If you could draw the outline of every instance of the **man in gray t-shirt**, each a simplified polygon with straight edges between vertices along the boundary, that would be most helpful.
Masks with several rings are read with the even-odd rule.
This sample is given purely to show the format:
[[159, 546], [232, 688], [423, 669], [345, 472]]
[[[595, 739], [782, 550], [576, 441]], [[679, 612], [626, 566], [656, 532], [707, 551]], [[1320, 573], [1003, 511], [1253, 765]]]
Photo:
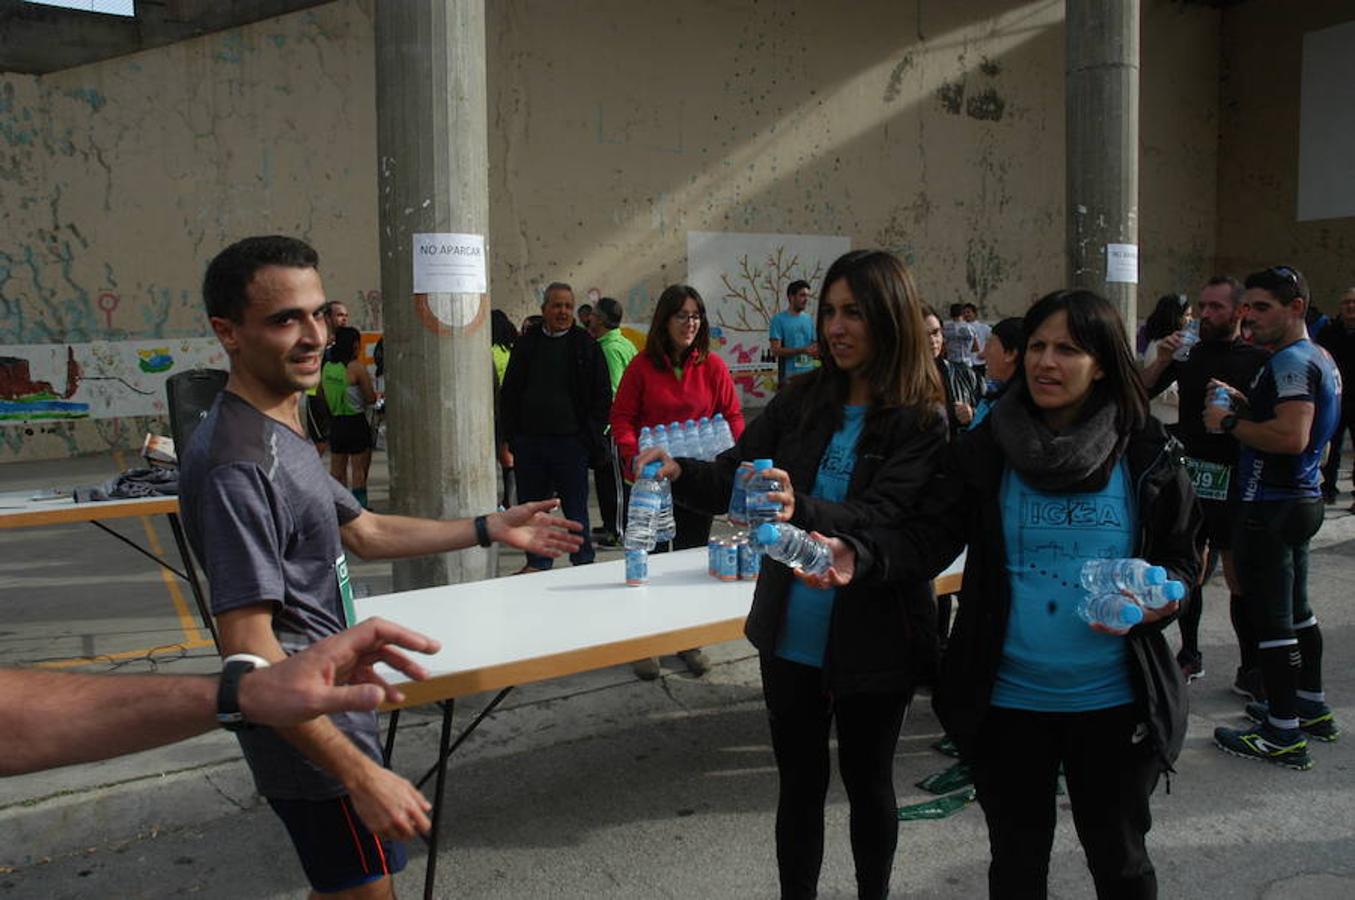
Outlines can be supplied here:
[[[223, 250], [208, 266], [203, 291], [211, 326], [230, 358], [230, 380], [181, 457], [181, 503], [190, 539], [208, 574], [222, 652], [276, 661], [352, 623], [345, 549], [372, 560], [446, 552], [498, 540], [547, 557], [579, 549], [581, 525], [549, 516], [557, 501], [534, 502], [472, 520], [438, 521], [381, 515], [366, 511], [325, 472], [300, 423], [298, 396], [318, 384], [326, 334], [323, 318], [326, 304], [315, 251], [300, 240], [277, 236], [248, 238]], [[393, 841], [428, 829], [428, 803], [408, 781], [381, 766], [375, 715], [368, 713], [325, 717], [292, 727], [238, 732], [258, 788], [285, 824], [315, 891], [350, 896], [389, 896], [388, 875], [403, 866], [403, 850]]]

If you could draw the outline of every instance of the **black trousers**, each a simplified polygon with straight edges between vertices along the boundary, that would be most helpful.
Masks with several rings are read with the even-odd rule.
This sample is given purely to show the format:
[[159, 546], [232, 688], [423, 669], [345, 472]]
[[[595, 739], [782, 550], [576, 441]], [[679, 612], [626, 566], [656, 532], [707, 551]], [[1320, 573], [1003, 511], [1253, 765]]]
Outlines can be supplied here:
[[[1355, 443], [1355, 408], [1344, 409], [1341, 419], [1329, 445], [1329, 456], [1322, 469], [1323, 482], [1322, 487], [1324, 495], [1334, 497], [1339, 491], [1339, 472], [1344, 439], [1347, 433], [1351, 435], [1352, 443]], [[1352, 487], [1355, 487], [1355, 467], [1352, 467], [1351, 478]]]
[[1081, 713], [1047, 713], [993, 707], [988, 711], [971, 761], [977, 794], [987, 822], [990, 842], [989, 892], [991, 898], [1046, 898], [1050, 855], [1056, 822], [1056, 787], [1059, 764], [1063, 765], [1075, 826], [1100, 898], [1156, 898], [1157, 879], [1144, 842], [1151, 825], [1149, 800], [1162, 768], [1132, 705]]
[[897, 804], [893, 781], [894, 750], [913, 691], [832, 696], [824, 691], [822, 670], [763, 653], [760, 659], [763, 687], [779, 781], [776, 827], [777, 858], [782, 898], [815, 898], [824, 846], [824, 808], [830, 773], [829, 740], [830, 725], [836, 720], [839, 768], [850, 803], [850, 837], [860, 898], [886, 897], [897, 843]]

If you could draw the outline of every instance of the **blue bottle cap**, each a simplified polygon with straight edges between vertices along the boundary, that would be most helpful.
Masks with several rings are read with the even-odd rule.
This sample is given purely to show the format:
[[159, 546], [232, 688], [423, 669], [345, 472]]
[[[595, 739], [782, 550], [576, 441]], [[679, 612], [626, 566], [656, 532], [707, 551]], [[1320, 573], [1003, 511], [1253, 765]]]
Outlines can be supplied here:
[[661, 467], [661, 463], [658, 461], [651, 461], [645, 465], [642, 471], [642, 477], [649, 478], [656, 478]]
[[1120, 610], [1119, 617], [1121, 626], [1131, 626], [1137, 624], [1143, 620], [1143, 611], [1141, 607], [1136, 604], [1126, 603]]
[[779, 537], [779, 527], [774, 523], [763, 523], [755, 530], [755, 537], [758, 543], [768, 545], [776, 542]]
[[704, 416], [699, 419], [699, 424], [707, 424], [712, 420], [708, 417]]
[[1169, 601], [1178, 601], [1184, 598], [1186, 592], [1184, 584], [1175, 580], [1167, 580], [1163, 586], [1162, 596]]
[[755, 471], [760, 471], [772, 468], [773, 466], [773, 461], [769, 458], [754, 459], [753, 464]]
[[1150, 566], [1145, 573], [1145, 582], [1150, 585], [1160, 585], [1165, 583], [1167, 579], [1167, 573], [1165, 568], [1160, 566]]
[[713, 422], [715, 420], [723, 421], [725, 419], [721, 413], [716, 413], [713, 418]]
[[640, 434], [644, 434], [651, 433], [651, 429], [647, 426], [645, 426], [640, 429]]

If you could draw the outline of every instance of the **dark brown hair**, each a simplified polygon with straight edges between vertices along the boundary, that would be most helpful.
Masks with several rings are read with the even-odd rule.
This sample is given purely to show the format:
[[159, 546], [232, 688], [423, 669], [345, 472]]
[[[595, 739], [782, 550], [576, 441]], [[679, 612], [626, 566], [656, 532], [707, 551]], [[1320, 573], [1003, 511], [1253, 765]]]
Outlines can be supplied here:
[[893, 254], [877, 250], [855, 250], [836, 259], [822, 280], [816, 329], [821, 347], [822, 366], [807, 378], [813, 398], [806, 408], [840, 415], [840, 407], [848, 395], [849, 375], [836, 365], [823, 340], [823, 322], [828, 310], [826, 299], [829, 289], [839, 281], [845, 281], [865, 320], [874, 343], [874, 353], [861, 372], [870, 387], [871, 411], [899, 407], [915, 410], [925, 424], [934, 421], [944, 407], [944, 394], [937, 368], [931, 354], [923, 322], [923, 305], [909, 268]]
[[[710, 330], [704, 302], [695, 288], [684, 284], [673, 284], [664, 289], [657, 302], [644, 348], [644, 352], [658, 369], [662, 370], [704, 360], [709, 352]], [[692, 344], [679, 359], [668, 329], [669, 320], [680, 311], [688, 298], [694, 300], [701, 318], [699, 329]]]
[[[1149, 410], [1147, 394], [1140, 376], [1140, 370], [1132, 355], [1122, 319], [1116, 307], [1106, 299], [1088, 289], [1055, 291], [1040, 298], [1028, 311], [1023, 322], [1027, 343], [1045, 320], [1060, 311], [1065, 311], [1068, 331], [1076, 345], [1092, 356], [1100, 367], [1104, 377], [1093, 383], [1092, 391], [1079, 416], [1083, 420], [1107, 403], [1114, 403], [1117, 409], [1117, 430], [1123, 435], [1141, 428], [1147, 420]], [[1026, 349], [1023, 345], [1017, 360], [1017, 369], [1012, 381], [1025, 381], [1024, 361]]]

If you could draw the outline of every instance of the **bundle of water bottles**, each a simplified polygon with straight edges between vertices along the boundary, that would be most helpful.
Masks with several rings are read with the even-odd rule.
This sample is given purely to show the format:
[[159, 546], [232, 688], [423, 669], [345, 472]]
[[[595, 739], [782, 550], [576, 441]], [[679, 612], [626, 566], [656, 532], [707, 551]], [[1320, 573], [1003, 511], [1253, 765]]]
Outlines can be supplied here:
[[[1157, 609], [1185, 598], [1185, 587], [1180, 581], [1168, 580], [1165, 568], [1153, 565], [1142, 559], [1132, 558], [1086, 560], [1080, 572], [1080, 583], [1085, 593], [1078, 606], [1078, 613], [1088, 624], [1101, 625], [1120, 632], [1126, 630], [1143, 620], [1143, 609]], [[1126, 591], [1135, 596], [1126, 596]]]
[[734, 445], [734, 439], [729, 425], [722, 415], [717, 413], [713, 418], [703, 417], [698, 421], [689, 419], [684, 422], [673, 422], [666, 426], [662, 424], [641, 429], [638, 438], [640, 452], [655, 447], [665, 450], [672, 457], [684, 457], [710, 461], [720, 453]]
[[781, 482], [769, 474], [774, 462], [769, 459], [759, 459], [752, 462], [742, 462], [735, 475], [728, 514], [730, 522], [742, 529], [731, 538], [712, 538], [709, 544], [709, 574], [721, 580], [754, 579], [760, 574], [761, 556], [767, 555], [791, 567], [814, 573], [825, 571], [832, 561], [828, 546], [795, 526], [774, 521], [782, 505], [768, 496], [782, 490]]
[[[721, 580], [756, 579], [760, 572], [761, 556], [765, 554], [791, 567], [813, 573], [825, 572], [832, 562], [829, 547], [795, 526], [774, 521], [782, 505], [768, 496], [782, 490], [782, 484], [768, 473], [774, 463], [770, 458], [741, 463], [735, 474], [729, 509], [729, 520], [741, 530], [731, 538], [713, 538], [708, 545], [708, 574]], [[636, 586], [648, 583], [648, 553], [660, 542], [672, 540], [675, 535], [671, 488], [668, 480], [659, 475], [660, 462], [646, 464], [633, 486], [624, 538], [626, 584]]]

